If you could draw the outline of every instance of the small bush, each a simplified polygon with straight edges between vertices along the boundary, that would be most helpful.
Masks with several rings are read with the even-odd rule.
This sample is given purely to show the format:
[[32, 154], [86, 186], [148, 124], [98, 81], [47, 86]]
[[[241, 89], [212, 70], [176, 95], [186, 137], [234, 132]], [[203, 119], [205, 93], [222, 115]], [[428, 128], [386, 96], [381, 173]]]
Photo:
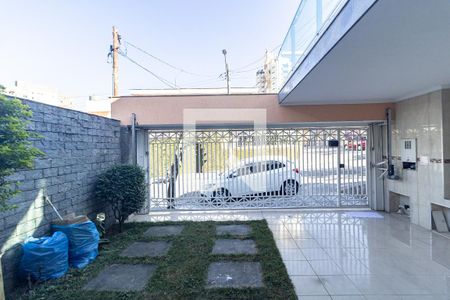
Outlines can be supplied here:
[[120, 231], [122, 231], [123, 224], [129, 215], [136, 212], [141, 209], [145, 201], [146, 195], [145, 174], [141, 167], [132, 165], [118, 165], [107, 171], [99, 177], [96, 187], [95, 194], [97, 200], [102, 201], [106, 201], [111, 205], [115, 218], [119, 223]]

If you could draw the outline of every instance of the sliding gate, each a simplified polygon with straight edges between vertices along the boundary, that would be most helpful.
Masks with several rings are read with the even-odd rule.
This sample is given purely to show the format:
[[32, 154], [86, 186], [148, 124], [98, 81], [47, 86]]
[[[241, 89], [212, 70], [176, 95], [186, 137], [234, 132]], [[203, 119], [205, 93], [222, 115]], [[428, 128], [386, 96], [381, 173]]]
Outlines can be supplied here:
[[260, 130], [217, 129], [199, 130], [190, 132], [149, 130], [148, 168], [149, 176], [149, 199], [144, 211], [175, 209], [197, 210], [218, 209], [275, 208], [312, 208], [368, 206], [366, 146], [367, 140], [367, 127], [349, 128], [284, 128]]

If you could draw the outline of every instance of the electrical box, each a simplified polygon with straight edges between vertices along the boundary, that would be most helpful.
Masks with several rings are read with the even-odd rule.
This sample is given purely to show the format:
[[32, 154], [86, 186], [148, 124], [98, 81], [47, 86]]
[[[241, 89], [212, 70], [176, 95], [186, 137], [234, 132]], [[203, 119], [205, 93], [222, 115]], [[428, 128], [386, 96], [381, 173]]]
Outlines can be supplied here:
[[328, 147], [339, 147], [339, 141], [337, 140], [328, 140]]
[[401, 139], [401, 143], [400, 147], [401, 151], [401, 157], [403, 168], [404, 169], [410, 169], [415, 170], [416, 168], [417, 157], [416, 148], [416, 140], [414, 139]]

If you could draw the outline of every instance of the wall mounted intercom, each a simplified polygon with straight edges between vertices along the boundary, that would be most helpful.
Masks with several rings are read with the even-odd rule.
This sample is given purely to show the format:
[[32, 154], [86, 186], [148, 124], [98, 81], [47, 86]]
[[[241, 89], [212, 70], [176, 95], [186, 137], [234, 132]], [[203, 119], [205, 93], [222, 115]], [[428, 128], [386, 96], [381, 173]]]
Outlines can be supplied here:
[[401, 143], [400, 147], [401, 151], [401, 155], [402, 165], [403, 169], [408, 169], [415, 170], [416, 168], [417, 157], [416, 148], [416, 139], [401, 139]]

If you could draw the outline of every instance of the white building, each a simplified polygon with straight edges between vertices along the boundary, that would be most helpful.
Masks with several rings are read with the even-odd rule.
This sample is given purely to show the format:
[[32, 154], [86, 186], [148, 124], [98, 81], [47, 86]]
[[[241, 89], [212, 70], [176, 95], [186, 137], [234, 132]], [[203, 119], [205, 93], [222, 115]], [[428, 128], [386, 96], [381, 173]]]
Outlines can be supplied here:
[[9, 85], [5, 86], [4, 94], [13, 97], [35, 101], [50, 105], [71, 109], [107, 117], [111, 117], [111, 99], [97, 96], [91, 96], [88, 98], [80, 98], [67, 96], [60, 93], [58, 89], [41, 85], [27, 83], [23, 81], [15, 81], [13, 85]]
[[68, 108], [71, 106], [71, 102], [70, 98], [66, 96], [61, 94], [56, 88], [47, 87], [42, 85], [34, 84], [27, 83], [22, 81], [15, 81], [13, 85], [9, 85], [5, 86], [4, 94], [11, 96], [26, 99], [35, 101], [51, 105]]
[[111, 104], [114, 99], [96, 96], [90, 96], [89, 99], [72, 99], [72, 103], [70, 108], [76, 110], [105, 117], [111, 117]]
[[278, 61], [274, 54], [266, 50], [264, 66], [256, 72], [256, 84], [259, 93], [277, 93], [279, 90], [281, 82], [280, 74], [278, 65]]

